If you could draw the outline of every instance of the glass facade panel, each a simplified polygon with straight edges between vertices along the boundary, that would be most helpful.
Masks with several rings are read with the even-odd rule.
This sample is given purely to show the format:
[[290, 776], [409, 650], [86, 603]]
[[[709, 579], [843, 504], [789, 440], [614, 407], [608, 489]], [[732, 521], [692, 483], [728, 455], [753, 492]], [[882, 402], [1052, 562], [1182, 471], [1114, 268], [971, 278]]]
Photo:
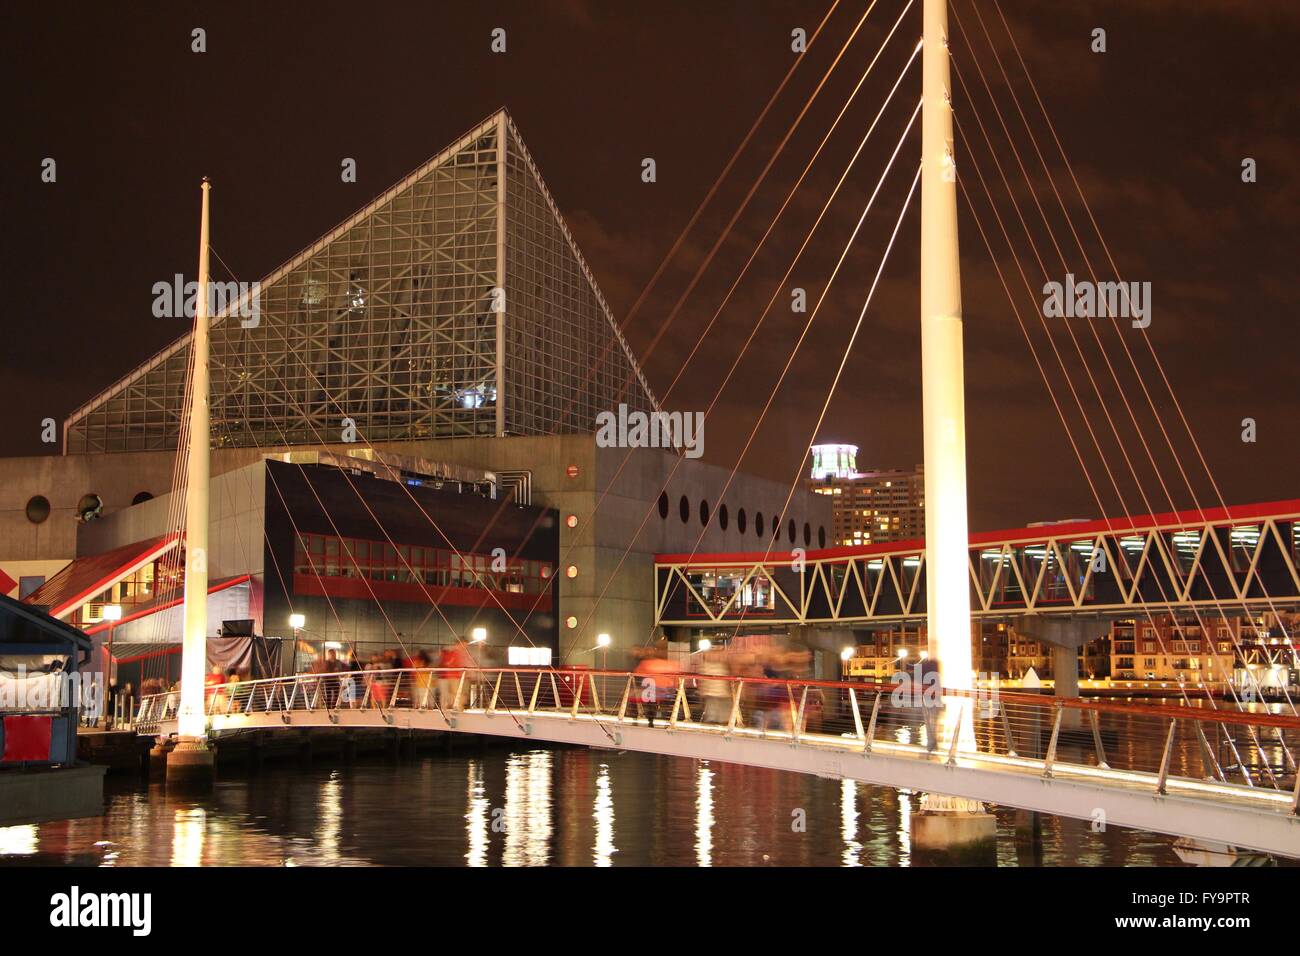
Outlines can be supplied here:
[[[257, 307], [214, 316], [210, 338], [213, 446], [276, 446], [339, 442], [343, 418], [353, 420], [360, 441], [593, 431], [596, 413], [624, 401], [634, 408], [653, 409], [653, 397], [511, 120], [498, 113], [335, 231], [261, 281]], [[69, 417], [65, 431], [69, 453], [172, 449], [177, 447], [191, 352], [188, 334]], [[249, 278], [214, 275], [214, 282]], [[505, 396], [498, 377], [504, 368]]]

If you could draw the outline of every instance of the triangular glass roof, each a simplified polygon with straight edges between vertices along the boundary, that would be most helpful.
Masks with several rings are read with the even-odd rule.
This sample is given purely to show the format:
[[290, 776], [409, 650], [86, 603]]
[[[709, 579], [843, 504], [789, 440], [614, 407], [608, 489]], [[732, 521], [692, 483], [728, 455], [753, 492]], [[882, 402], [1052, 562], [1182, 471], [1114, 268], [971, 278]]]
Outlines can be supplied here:
[[[654, 409], [655, 399], [512, 121], [503, 109], [494, 114], [324, 237], [260, 281], [256, 306], [246, 297], [213, 317], [211, 343], [212, 430], [214, 446], [274, 446], [338, 442], [346, 419], [369, 441], [594, 431], [596, 414], [623, 401], [633, 408]], [[65, 424], [66, 453], [169, 449], [177, 447], [190, 354], [188, 334], [71, 414]]]

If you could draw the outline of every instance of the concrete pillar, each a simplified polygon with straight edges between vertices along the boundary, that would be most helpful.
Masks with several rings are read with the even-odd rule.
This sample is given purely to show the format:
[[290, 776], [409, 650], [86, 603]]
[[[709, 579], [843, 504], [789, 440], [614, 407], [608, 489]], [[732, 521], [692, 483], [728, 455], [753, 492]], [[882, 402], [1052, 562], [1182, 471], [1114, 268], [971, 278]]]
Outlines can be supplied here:
[[920, 809], [912, 815], [910, 830], [912, 848], [918, 859], [936, 865], [972, 865], [987, 866], [996, 864], [996, 818], [977, 801], [926, 792], [923, 796]]
[[[1075, 699], [1079, 698], [1077, 648], [1051, 645], [1055, 697], [1059, 699]], [[1062, 728], [1075, 729], [1081, 726], [1081, 712], [1076, 709], [1065, 709], [1062, 719]]]
[[1015, 839], [1017, 859], [1021, 866], [1040, 866], [1042, 862], [1042, 826], [1040, 814], [1036, 811], [1018, 810], [1015, 813]]

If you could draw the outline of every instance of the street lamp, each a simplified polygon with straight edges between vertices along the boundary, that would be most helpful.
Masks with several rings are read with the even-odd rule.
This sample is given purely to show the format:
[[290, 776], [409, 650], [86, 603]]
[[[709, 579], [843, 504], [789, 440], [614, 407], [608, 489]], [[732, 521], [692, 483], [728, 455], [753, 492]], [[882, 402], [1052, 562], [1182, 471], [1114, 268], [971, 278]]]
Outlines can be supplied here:
[[849, 675], [849, 662], [853, 655], [853, 647], [847, 646], [840, 651], [841, 669], [841, 680], [846, 680]]
[[698, 643], [698, 650], [701, 652], [707, 652], [711, 650], [712, 645], [711, 640], [705, 638], [701, 638]]
[[293, 672], [297, 674], [297, 661], [299, 640], [300, 638], [299, 633], [305, 626], [305, 616], [301, 613], [291, 613], [289, 617], [289, 624], [293, 630], [294, 644], [292, 663]]
[[[108, 637], [106, 669], [108, 686], [113, 703], [116, 704], [116, 697], [112, 690], [114, 686], [113, 674], [114, 670], [113, 647], [114, 634], [116, 623], [122, 619], [122, 606], [115, 604], [109, 604], [102, 608], [102, 619], [108, 622]], [[106, 715], [106, 723], [111, 730], [113, 722], [113, 715], [111, 711]]]
[[480, 626], [472, 629], [471, 636], [472, 643], [484, 643], [487, 639], [487, 631], [485, 627]]

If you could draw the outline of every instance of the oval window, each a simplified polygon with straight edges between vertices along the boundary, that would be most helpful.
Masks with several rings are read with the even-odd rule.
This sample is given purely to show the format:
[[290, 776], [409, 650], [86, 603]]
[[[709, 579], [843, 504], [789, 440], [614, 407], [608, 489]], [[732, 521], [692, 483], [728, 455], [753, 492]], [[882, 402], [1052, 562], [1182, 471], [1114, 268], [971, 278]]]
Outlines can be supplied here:
[[48, 499], [41, 495], [35, 495], [27, 502], [25, 511], [27, 519], [34, 524], [39, 524], [46, 520], [50, 514], [51, 508]]

